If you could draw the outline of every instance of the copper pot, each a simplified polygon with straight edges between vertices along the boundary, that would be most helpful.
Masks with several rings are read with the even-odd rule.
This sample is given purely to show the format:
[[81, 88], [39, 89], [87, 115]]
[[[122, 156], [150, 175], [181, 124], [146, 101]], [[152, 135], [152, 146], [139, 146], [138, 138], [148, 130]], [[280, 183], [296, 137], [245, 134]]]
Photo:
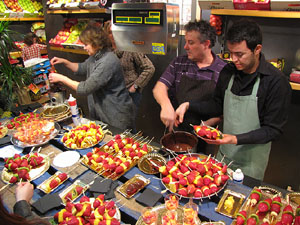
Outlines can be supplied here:
[[176, 132], [165, 134], [160, 140], [160, 142], [164, 149], [175, 152], [175, 153], [180, 154], [189, 152], [193, 152], [193, 153], [197, 152], [197, 146], [198, 140], [196, 136], [188, 132], [182, 131], [174, 131]]

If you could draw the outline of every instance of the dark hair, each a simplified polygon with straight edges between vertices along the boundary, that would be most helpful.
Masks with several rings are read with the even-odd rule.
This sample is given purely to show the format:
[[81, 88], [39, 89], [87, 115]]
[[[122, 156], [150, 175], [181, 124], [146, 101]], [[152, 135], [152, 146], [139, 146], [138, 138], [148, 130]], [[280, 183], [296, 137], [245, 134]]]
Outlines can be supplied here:
[[33, 33], [27, 33], [24, 38], [24, 42], [27, 46], [31, 46], [34, 42], [34, 39], [38, 37]]
[[227, 41], [231, 43], [239, 43], [245, 40], [248, 48], [253, 52], [258, 44], [262, 44], [262, 33], [260, 28], [256, 22], [252, 20], [248, 19], [242, 19], [238, 21], [233, 23], [233, 24], [229, 29], [226, 36]]
[[184, 26], [184, 29], [186, 32], [195, 31], [199, 32], [199, 39], [201, 43], [206, 42], [204, 41], [210, 40], [210, 48], [214, 47], [216, 40], [216, 33], [215, 28], [212, 27], [207, 21], [201, 20], [200, 21], [194, 20], [196, 21], [191, 21]]
[[33, 219], [29, 220], [16, 214], [12, 214], [8, 212], [4, 206], [1, 196], [0, 194], [0, 216], [1, 220], [0, 224], [19, 225], [51, 225], [50, 223], [45, 220], [41, 219], [42, 218], [37, 217]]
[[90, 22], [87, 26], [82, 32], [79, 37], [80, 41], [81, 41], [85, 44], [89, 44], [94, 48], [98, 50], [110, 47], [111, 46], [109, 38], [107, 34], [102, 27], [98, 24], [94, 22]]

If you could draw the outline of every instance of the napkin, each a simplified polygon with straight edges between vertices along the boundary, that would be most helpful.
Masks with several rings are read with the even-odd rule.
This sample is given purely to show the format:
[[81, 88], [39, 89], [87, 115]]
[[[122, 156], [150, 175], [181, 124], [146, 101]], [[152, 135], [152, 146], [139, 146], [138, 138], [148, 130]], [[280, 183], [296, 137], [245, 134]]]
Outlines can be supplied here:
[[158, 193], [149, 188], [147, 188], [136, 198], [136, 202], [140, 203], [146, 206], [150, 206], [153, 207], [163, 196], [162, 194]]
[[115, 196], [114, 192], [117, 186], [119, 186], [119, 185], [118, 181], [113, 181], [111, 184], [111, 185], [108, 191], [106, 192], [93, 192], [93, 196], [96, 198], [97, 197], [101, 194], [105, 194], [105, 200], [111, 199], [116, 197]]
[[106, 179], [99, 177], [97, 177], [92, 185], [91, 185], [89, 190], [92, 192], [97, 192], [104, 193], [108, 192], [111, 186], [112, 182], [112, 180], [110, 179]]
[[10, 136], [6, 136], [0, 139], [0, 146], [4, 146], [10, 143]]
[[48, 194], [39, 199], [31, 205], [37, 210], [37, 211], [43, 214], [51, 209], [55, 208], [61, 205], [62, 201], [57, 192], [52, 194]]

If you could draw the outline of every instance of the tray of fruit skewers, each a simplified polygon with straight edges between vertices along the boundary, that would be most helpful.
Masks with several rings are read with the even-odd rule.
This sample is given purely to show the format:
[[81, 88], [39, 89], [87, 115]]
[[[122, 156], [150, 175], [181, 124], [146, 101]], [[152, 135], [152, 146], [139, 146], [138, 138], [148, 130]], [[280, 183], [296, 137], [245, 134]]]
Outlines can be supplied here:
[[59, 171], [56, 172], [56, 173], [44, 181], [44, 182], [37, 186], [37, 188], [47, 194], [50, 193], [56, 189], [70, 177], [65, 173], [63, 173]]
[[137, 164], [140, 158], [153, 150], [153, 148], [150, 144], [151, 141], [146, 138], [140, 137], [137, 135], [130, 136], [130, 134], [126, 132], [114, 136], [114, 138], [104, 145], [99, 148], [95, 148], [90, 152], [85, 155], [81, 158], [81, 163], [83, 164], [97, 173], [107, 178], [114, 180], [118, 179], [120, 177]]
[[58, 134], [60, 130], [60, 126], [58, 123], [54, 123], [53, 121], [46, 120], [44, 119], [36, 118], [34, 119], [33, 119], [28, 122], [23, 122], [21, 126], [15, 129], [12, 134], [11, 140], [12, 144], [16, 146], [21, 148], [38, 146], [46, 144], [49, 141], [54, 138]]
[[5, 162], [4, 167], [1, 174], [1, 179], [6, 183], [15, 183], [22, 180], [23, 181], [30, 181], [35, 179], [39, 177], [43, 174], [49, 169], [50, 165], [50, 158], [46, 155], [38, 153], [33, 153], [22, 156], [16, 153], [13, 157], [7, 158], [6, 157]]
[[61, 137], [61, 141], [64, 145], [67, 148], [73, 150], [79, 150], [88, 148], [93, 147], [103, 140], [105, 136], [106, 133], [110, 131], [106, 130], [103, 130], [105, 127], [100, 125], [93, 121], [89, 121], [89, 122], [79, 125], [74, 128], [70, 130]]
[[223, 137], [223, 135], [221, 131], [216, 127], [216, 128], [206, 125], [202, 122], [201, 125], [191, 125], [193, 128], [193, 130], [197, 137], [201, 138], [202, 139], [208, 143], [211, 144], [215, 144], [217, 140], [222, 139]]
[[81, 197], [81, 199], [77, 202], [67, 202], [65, 208], [61, 210], [54, 215], [54, 219], [57, 224], [104, 224], [119, 225], [121, 220], [121, 214], [119, 209], [113, 200], [107, 201], [104, 200], [105, 196], [101, 194], [96, 198], [90, 198], [86, 196]]
[[169, 160], [166, 165], [159, 168], [162, 183], [169, 191], [178, 195], [185, 198], [192, 198], [196, 199], [209, 198], [214, 195], [217, 195], [226, 185], [229, 178], [227, 171], [227, 165], [223, 163], [218, 161], [212, 157], [201, 154], [193, 153], [188, 154], [181, 154]]
[[271, 224], [281, 225], [282, 224], [300, 224], [300, 206], [290, 202], [283, 198], [280, 192], [272, 188], [266, 187], [254, 187], [250, 194], [248, 198], [244, 203], [232, 224], [236, 225], [249, 224], [253, 225], [260, 224], [266, 225]]
[[200, 225], [201, 222], [198, 216], [198, 205], [194, 203], [190, 200], [186, 205], [180, 205], [178, 195], [170, 194], [165, 196], [165, 203], [154, 207], [147, 207], [143, 208], [141, 215], [137, 221], [135, 225], [153, 224], [151, 223], [157, 222], [154, 224], [161, 225], [174, 225], [183, 224]]
[[86, 191], [89, 187], [90, 186], [86, 184], [79, 180], [76, 180], [75, 182], [62, 191], [59, 195], [59, 196], [62, 200], [62, 204], [65, 205], [69, 202], [73, 202]]

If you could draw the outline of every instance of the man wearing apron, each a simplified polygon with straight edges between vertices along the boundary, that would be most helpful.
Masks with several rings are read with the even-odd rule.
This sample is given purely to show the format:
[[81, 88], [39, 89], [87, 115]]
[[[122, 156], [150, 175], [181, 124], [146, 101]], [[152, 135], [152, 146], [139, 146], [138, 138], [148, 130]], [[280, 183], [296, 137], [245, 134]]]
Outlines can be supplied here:
[[201, 102], [188, 102], [184, 103], [176, 110], [177, 118], [175, 125], [181, 122], [185, 117], [184, 113], [188, 110], [194, 112], [198, 112], [199, 116], [205, 115], [216, 116], [223, 115], [224, 120], [223, 139], [217, 140], [210, 143], [221, 145], [217, 157], [219, 160], [223, 158], [227, 164], [232, 161], [231, 169], [240, 168], [247, 175], [262, 180], [267, 166], [272, 141], [278, 138], [282, 132], [283, 125], [287, 122], [288, 108], [290, 102], [291, 88], [284, 74], [265, 60], [264, 56], [261, 52], [262, 46], [262, 34], [260, 28], [254, 21], [248, 20], [241, 20], [234, 23], [227, 33], [226, 37], [228, 50], [230, 51], [233, 64], [229, 64], [222, 70], [215, 90], [214, 97], [211, 101]]
[[[212, 98], [216, 83], [220, 72], [226, 63], [217, 57], [211, 50], [215, 43], [216, 36], [215, 31], [206, 21], [198, 21], [193, 22], [189, 22], [185, 27], [186, 34], [185, 39], [186, 42], [184, 47], [187, 52], [187, 55], [176, 57], [167, 68], [156, 84], [153, 90], [154, 97], [161, 107], [161, 112], [160, 116], [162, 121], [169, 130], [172, 131], [176, 116], [174, 108], [175, 110], [182, 102], [193, 100], [208, 100]], [[200, 124], [202, 120], [208, 119], [208, 117], [199, 118], [198, 114], [190, 113], [185, 123], [181, 125], [180, 130], [192, 131], [190, 124]]]

